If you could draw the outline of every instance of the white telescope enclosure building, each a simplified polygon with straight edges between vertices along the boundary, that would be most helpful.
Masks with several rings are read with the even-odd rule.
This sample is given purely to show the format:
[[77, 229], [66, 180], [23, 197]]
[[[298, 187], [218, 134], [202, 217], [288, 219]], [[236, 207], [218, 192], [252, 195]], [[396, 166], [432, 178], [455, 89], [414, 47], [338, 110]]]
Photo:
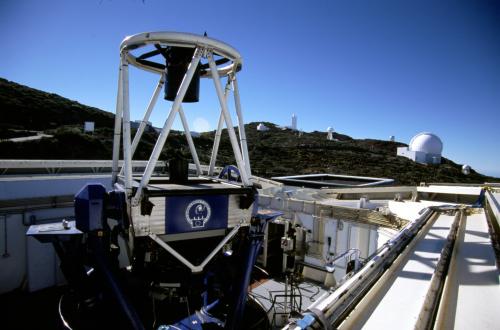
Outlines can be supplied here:
[[410, 142], [409, 147], [397, 147], [397, 155], [405, 157], [410, 159], [415, 162], [427, 164], [437, 164], [441, 163], [441, 156], [443, 148], [443, 144], [440, 138], [436, 135], [432, 133], [426, 132], [421, 132], [416, 135], [412, 138]]

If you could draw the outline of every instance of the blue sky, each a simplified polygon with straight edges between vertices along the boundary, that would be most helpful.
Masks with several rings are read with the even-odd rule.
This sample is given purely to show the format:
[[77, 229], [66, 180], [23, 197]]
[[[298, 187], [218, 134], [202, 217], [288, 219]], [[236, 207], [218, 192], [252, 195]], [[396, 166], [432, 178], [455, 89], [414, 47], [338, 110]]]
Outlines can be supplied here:
[[[0, 77], [67, 97], [86, 104], [114, 112], [117, 84], [118, 48], [125, 36], [146, 31], [175, 31], [203, 33], [231, 44], [244, 56], [244, 66], [239, 78], [245, 121], [268, 121], [284, 125], [290, 123], [292, 113], [298, 114], [298, 127], [306, 131], [325, 130], [330, 125], [338, 132], [358, 138], [388, 139], [391, 134], [406, 144], [417, 132], [428, 131], [438, 134], [444, 142], [444, 156], [460, 163], [467, 163], [480, 172], [500, 176], [500, 27], [500, 1], [415, 1], [314, 1], [235, 1], [231, 2], [134, 0], [41, 1], [1, 0], [0, 5], [0, 36], [2, 43], [0, 54]], [[201, 103], [184, 107], [192, 128], [215, 127], [218, 107], [211, 81], [202, 83]], [[132, 119], [141, 118], [158, 78], [152, 74], [133, 69], [130, 74]], [[157, 126], [162, 126], [170, 105], [162, 100], [156, 107], [151, 121]]]

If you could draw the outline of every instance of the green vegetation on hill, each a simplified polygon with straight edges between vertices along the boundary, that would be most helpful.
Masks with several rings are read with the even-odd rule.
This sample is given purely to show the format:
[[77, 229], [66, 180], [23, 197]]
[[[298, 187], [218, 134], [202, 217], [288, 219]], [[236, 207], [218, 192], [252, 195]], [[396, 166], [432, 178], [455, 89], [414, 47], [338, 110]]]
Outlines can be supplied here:
[[[299, 134], [290, 130], [283, 130], [270, 123], [265, 124], [271, 129], [266, 132], [260, 132], [256, 130], [257, 122], [246, 125], [247, 139], [253, 174], [265, 177], [300, 174], [327, 173], [392, 178], [396, 180], [398, 184], [418, 184], [422, 182], [449, 182], [482, 183], [486, 181], [499, 181], [499, 179], [485, 176], [473, 171], [467, 176], [461, 173], [461, 166], [445, 158], [440, 165], [427, 165], [415, 163], [406, 158], [396, 156], [396, 147], [407, 146], [403, 143], [368, 139], [357, 140], [344, 135], [333, 134], [338, 141], [328, 141], [324, 132], [317, 132]], [[235, 162], [230, 158], [231, 151], [228, 138], [224, 138], [221, 144], [221, 152], [226, 163]]]
[[[251, 123], [246, 126], [247, 139], [253, 174], [265, 177], [299, 174], [326, 173], [394, 178], [398, 184], [418, 184], [422, 182], [450, 182], [481, 183], [487, 181], [500, 181], [500, 179], [484, 176], [474, 171], [468, 176], [461, 174], [461, 166], [445, 158], [440, 165], [426, 165], [414, 163], [408, 159], [396, 156], [396, 148], [405, 144], [395, 142], [367, 139], [357, 140], [345, 135], [334, 133], [334, 138], [338, 141], [327, 141], [325, 132], [300, 133], [289, 130], [284, 130], [271, 123], [264, 123], [271, 129], [265, 133], [256, 130], [257, 123]], [[110, 113], [74, 102], [57, 95], [47, 93], [7, 81], [0, 78], [0, 113], [2, 117], [0, 128], [0, 139], [29, 135], [33, 135], [33, 131], [41, 131], [53, 137], [32, 141], [14, 142], [4, 140], [0, 142], [0, 158], [7, 159], [111, 159], [114, 115]], [[169, 136], [160, 159], [166, 160], [175, 155], [188, 157], [189, 151], [185, 138], [181, 133], [173, 131]], [[198, 137], [193, 137], [201, 163], [208, 164], [213, 143], [214, 132], [207, 132]], [[145, 133], [133, 159], [148, 159], [156, 141], [157, 133], [153, 131]], [[227, 132], [224, 129], [219, 150], [218, 165], [222, 166], [235, 163]], [[83, 121], [95, 121], [97, 130], [92, 134], [83, 134]]]
[[114, 118], [113, 114], [99, 109], [87, 106], [52, 93], [48, 93], [25, 86], [0, 78], [0, 103], [1, 121], [0, 128], [7, 129], [45, 130], [59, 127], [63, 125], [83, 125], [83, 121], [94, 121], [97, 127], [112, 127]]

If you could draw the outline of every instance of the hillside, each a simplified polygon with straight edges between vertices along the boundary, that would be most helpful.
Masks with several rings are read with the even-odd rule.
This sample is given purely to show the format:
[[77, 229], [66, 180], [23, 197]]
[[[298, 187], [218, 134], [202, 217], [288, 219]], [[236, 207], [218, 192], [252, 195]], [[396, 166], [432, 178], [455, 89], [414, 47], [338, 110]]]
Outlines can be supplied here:
[[247, 125], [247, 136], [249, 143], [249, 150], [254, 173], [267, 177], [281, 175], [319, 173], [330, 173], [391, 178], [396, 179], [399, 184], [418, 184], [422, 182], [482, 182], [495, 180], [493, 178], [484, 176], [474, 171], [468, 176], [461, 173], [461, 166], [445, 158], [440, 165], [426, 165], [415, 163], [406, 158], [396, 156], [396, 147], [407, 146], [403, 143], [368, 139], [353, 139], [347, 136], [334, 133], [334, 137], [340, 141], [328, 141], [324, 132], [305, 133], [301, 136], [289, 130], [283, 131], [271, 124], [266, 125], [271, 128], [268, 132], [256, 132], [256, 123]]
[[[265, 123], [271, 129], [265, 133], [256, 130], [257, 123], [246, 124], [247, 139], [253, 174], [265, 177], [285, 175], [316, 173], [329, 173], [394, 178], [400, 184], [418, 184], [423, 181], [428, 182], [456, 182], [477, 183], [500, 180], [482, 175], [474, 171], [468, 176], [461, 174], [461, 166], [445, 158], [441, 165], [424, 165], [415, 163], [403, 157], [396, 157], [396, 147], [405, 145], [401, 143], [367, 139], [353, 139], [346, 135], [334, 133], [334, 137], [339, 141], [327, 141], [325, 132], [315, 132], [299, 134], [290, 130], [284, 130], [271, 123]], [[15, 142], [4, 140], [0, 142], [0, 158], [7, 159], [111, 159], [114, 115], [95, 108], [89, 107], [53, 94], [47, 93], [7, 81], [0, 78], [0, 111], [2, 118], [0, 129], [0, 139], [31, 135], [36, 131], [53, 136], [33, 141]], [[169, 159], [174, 154], [188, 156], [188, 149], [184, 136], [178, 132], [172, 131], [160, 159]], [[207, 132], [194, 139], [200, 159], [204, 163], [208, 163], [213, 142], [213, 132]], [[156, 138], [156, 132], [147, 132], [139, 145], [134, 159], [147, 159], [154, 145]], [[226, 131], [224, 132], [219, 151], [218, 165], [235, 164]], [[82, 129], [83, 121], [95, 121], [97, 130], [92, 134], [83, 134]]]
[[6, 129], [44, 130], [57, 128], [63, 125], [79, 125], [86, 121], [94, 121], [97, 127], [112, 127], [114, 118], [113, 114], [96, 108], [87, 106], [52, 93], [48, 93], [22, 85], [0, 78], [0, 110], [2, 118], [0, 125], [0, 129], [5, 133]]

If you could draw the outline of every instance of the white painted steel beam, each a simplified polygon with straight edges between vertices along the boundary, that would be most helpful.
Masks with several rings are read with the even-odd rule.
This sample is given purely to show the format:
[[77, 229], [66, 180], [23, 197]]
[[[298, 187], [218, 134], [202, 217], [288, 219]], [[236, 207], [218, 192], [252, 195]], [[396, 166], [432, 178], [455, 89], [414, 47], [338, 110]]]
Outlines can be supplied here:
[[494, 192], [486, 191], [486, 193], [485, 193], [487, 205], [490, 209], [494, 218], [490, 220], [494, 222], [495, 222], [497, 226], [500, 226], [500, 193], [498, 192]]
[[124, 163], [125, 185], [125, 189], [128, 197], [132, 192], [132, 168], [131, 143], [130, 118], [129, 90], [129, 75], [128, 64], [126, 58], [126, 53], [122, 53], [122, 96], [123, 118], [122, 122], [123, 126], [123, 155]]
[[243, 115], [241, 109], [241, 105], [239, 89], [237, 79], [235, 74], [232, 81], [233, 83], [235, 107], [238, 119], [239, 127], [240, 146], [243, 154], [243, 159], [246, 169], [248, 178], [252, 177], [248, 151], [246, 133], [245, 131]]
[[148, 184], [158, 159], [160, 155], [169, 133], [174, 121], [176, 115], [180, 107], [199, 62], [201, 58], [201, 49], [196, 49], [191, 62], [178, 90], [177, 95], [172, 105], [170, 112], [159, 136], [151, 155], [143, 176], [132, 202], [133, 205], [137, 205], [142, 195], [142, 191]]
[[142, 121], [141, 122], [134, 137], [131, 148], [132, 152], [132, 156], [134, 155], [135, 151], [143, 133], [152, 111], [155, 106], [157, 102], [158, 97], [161, 91], [165, 81], [165, 73], [166, 72], [162, 73], [159, 81], [154, 91], [147, 108]]
[[[120, 47], [121, 51], [127, 50], [131, 50], [142, 47], [149, 44], [156, 44], [181, 47], [204, 49], [210, 49], [215, 53], [228, 59], [233, 63], [216, 69], [219, 76], [225, 76], [238, 70], [242, 65], [242, 60], [241, 56], [237, 50], [231, 46], [218, 40], [204, 36], [187, 33], [171, 32], [146, 32], [126, 37], [122, 42]], [[131, 64], [142, 69], [152, 72], [161, 73], [162, 69], [149, 66], [138, 62], [136, 57], [129, 52], [128, 59]], [[206, 74], [202, 74], [201, 77], [211, 77], [212, 72], [208, 69]]]
[[499, 278], [500, 274], [490, 236], [486, 217], [484, 213], [478, 212], [467, 216], [463, 230], [461, 230], [450, 266], [442, 297], [435, 328], [442, 329], [498, 329], [500, 322], [500, 314], [498, 310], [500, 303], [500, 283]]
[[188, 145], [190, 149], [191, 154], [193, 158], [194, 163], [196, 167], [197, 175], [202, 175], [203, 173], [194, 143], [191, 134], [189, 127], [189, 125], [184, 113], [182, 106], [180, 106], [178, 111], [181, 119]]
[[470, 195], [479, 196], [482, 188], [479, 186], [474, 186], [470, 187], [464, 186], [443, 186], [434, 185], [425, 187], [418, 186], [417, 189], [418, 192], [435, 193], [447, 194], [458, 195]]
[[230, 114], [227, 107], [227, 103], [225, 99], [221, 84], [220, 79], [212, 53], [208, 53], [207, 56], [213, 79], [216, 91], [218, 96], [222, 111], [223, 112], [233, 151], [240, 173], [242, 181], [245, 186], [249, 186], [250, 184], [246, 170], [246, 168], [243, 162], [242, 155], [237, 139], [234, 129]]
[[425, 304], [427, 295], [431, 287], [431, 280], [441, 257], [441, 251], [446, 244], [448, 235], [456, 216], [441, 214], [432, 225], [406, 254], [400, 257], [401, 259], [397, 265], [393, 265], [388, 271], [387, 275], [379, 280], [381, 285], [363, 297], [363, 301], [342, 325], [341, 329], [379, 329], [386, 328], [409, 329], [415, 328], [421, 311]]
[[194, 273], [198, 273], [202, 272], [204, 268], [223, 247], [227, 242], [235, 236], [242, 224], [238, 224], [238, 225], [234, 227], [228, 235], [224, 237], [221, 241], [210, 253], [204, 260], [200, 265], [194, 265], [186, 259], [178, 252], [170, 246], [170, 245], [154, 234], [149, 234], [149, 237], [153, 240], [187, 267]]
[[[215, 132], [214, 142], [213, 145], [211, 157], [209, 165], [209, 170], [208, 174], [209, 176], [213, 176], [214, 174], [214, 170], [219, 148], [222, 131], [224, 123], [224, 116], [222, 110], [220, 112], [217, 128]], [[229, 77], [225, 88], [224, 95], [224, 99], [227, 103], [227, 99], [230, 89], [230, 84]]]
[[[77, 168], [85, 169], [83, 168], [97, 169], [112, 168], [113, 164], [112, 160], [14, 160], [8, 159], [10, 160], [0, 160], [0, 169], [8, 170], [11, 169], [51, 169], [56, 173], [58, 169]], [[139, 160], [132, 160], [132, 168], [142, 167], [146, 167], [149, 161]], [[203, 173], [208, 173], [209, 169], [208, 165], [199, 164]], [[157, 161], [156, 167], [165, 167], [166, 163], [163, 161]], [[197, 171], [198, 168], [196, 164], [189, 164], [189, 169], [192, 170]], [[122, 160], [118, 160], [118, 167], [123, 167], [124, 161]], [[215, 167], [215, 171], [221, 171], [222, 167]]]
[[113, 163], [112, 168], [112, 184], [116, 183], [118, 174], [118, 164], [120, 156], [119, 152], [120, 150], [121, 127], [122, 123], [122, 63], [120, 59], [119, 72], [117, 98], [114, 129], [113, 148], [113, 152], [112, 159]]

